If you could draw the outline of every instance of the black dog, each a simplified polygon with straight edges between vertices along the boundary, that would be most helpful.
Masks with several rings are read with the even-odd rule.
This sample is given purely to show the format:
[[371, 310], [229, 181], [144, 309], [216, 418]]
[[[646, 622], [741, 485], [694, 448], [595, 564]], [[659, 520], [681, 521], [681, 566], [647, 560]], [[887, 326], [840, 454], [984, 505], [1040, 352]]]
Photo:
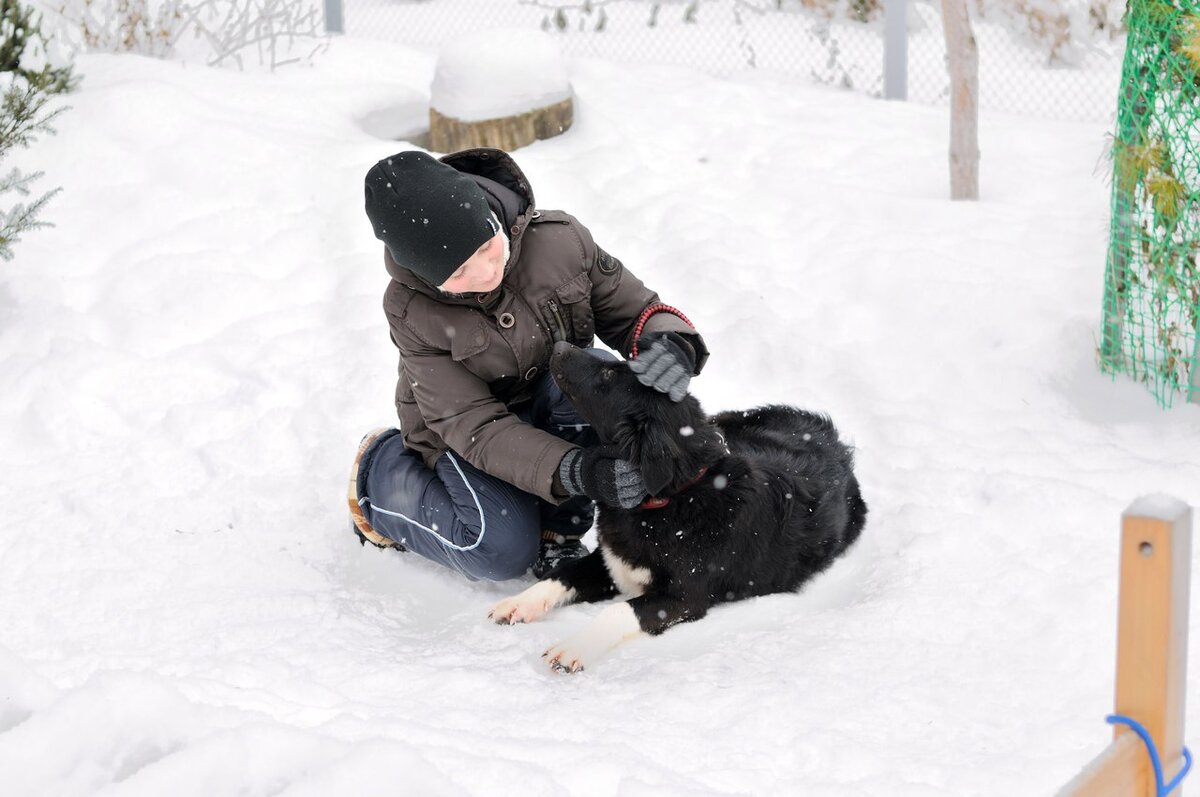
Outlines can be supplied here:
[[544, 653], [554, 671], [578, 672], [624, 641], [642, 633], [657, 635], [676, 624], [701, 619], [713, 604], [794, 590], [828, 566], [858, 538], [868, 513], [852, 469], [852, 450], [841, 442], [829, 418], [779, 404], [707, 418], [691, 394], [679, 402], [640, 384], [626, 363], [599, 360], [567, 344], [557, 344], [550, 371], [581, 416], [591, 422], [601, 441], [638, 466], [651, 497], [635, 510], [600, 507], [597, 551], [566, 563], [529, 589], [494, 606], [488, 617], [501, 624], [536, 621], [557, 604], [602, 600], [622, 593], [631, 599], [608, 607], [580, 633]]

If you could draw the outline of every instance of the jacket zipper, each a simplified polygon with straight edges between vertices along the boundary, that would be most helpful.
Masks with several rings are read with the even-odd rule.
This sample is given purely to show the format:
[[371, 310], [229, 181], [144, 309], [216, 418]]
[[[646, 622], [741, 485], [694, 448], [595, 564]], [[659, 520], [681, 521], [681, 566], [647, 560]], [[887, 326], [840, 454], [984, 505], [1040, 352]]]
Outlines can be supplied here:
[[550, 300], [547, 305], [553, 316], [558, 329], [559, 337], [555, 340], [567, 341], [567, 336], [564, 322], [555, 301]]

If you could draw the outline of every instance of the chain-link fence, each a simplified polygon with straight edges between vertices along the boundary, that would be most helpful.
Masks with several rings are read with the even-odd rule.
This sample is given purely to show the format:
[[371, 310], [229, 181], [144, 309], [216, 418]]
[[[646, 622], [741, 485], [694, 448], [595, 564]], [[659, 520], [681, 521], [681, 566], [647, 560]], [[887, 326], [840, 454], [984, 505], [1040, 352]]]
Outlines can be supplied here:
[[[437, 47], [460, 35], [496, 27], [538, 27], [560, 37], [564, 53], [618, 61], [684, 65], [724, 77], [751, 70], [807, 78], [876, 96], [883, 92], [884, 0], [327, 0], [340, 6], [348, 35], [391, 40], [419, 47]], [[1063, 119], [1107, 119], [1114, 113], [1122, 44], [1116, 0], [1000, 0], [990, 9], [983, 0], [970, 0], [980, 62], [980, 108]], [[949, 93], [939, 2], [910, 0], [907, 9], [907, 98], [928, 103], [946, 102]]]

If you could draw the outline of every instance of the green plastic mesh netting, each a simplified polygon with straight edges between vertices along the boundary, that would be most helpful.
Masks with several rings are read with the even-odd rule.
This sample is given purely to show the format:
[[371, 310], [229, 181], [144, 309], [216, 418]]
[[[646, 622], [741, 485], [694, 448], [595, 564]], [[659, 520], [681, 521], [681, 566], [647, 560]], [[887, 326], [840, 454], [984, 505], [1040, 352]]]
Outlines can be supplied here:
[[1160, 405], [1167, 408], [1180, 396], [1200, 403], [1200, 272], [1197, 261], [1200, 250], [1200, 0], [1130, 0], [1127, 20], [1128, 34], [1117, 112], [1117, 126], [1112, 150], [1113, 162], [1112, 216], [1106, 274], [1100, 361], [1104, 372], [1128, 374], [1151, 388]]

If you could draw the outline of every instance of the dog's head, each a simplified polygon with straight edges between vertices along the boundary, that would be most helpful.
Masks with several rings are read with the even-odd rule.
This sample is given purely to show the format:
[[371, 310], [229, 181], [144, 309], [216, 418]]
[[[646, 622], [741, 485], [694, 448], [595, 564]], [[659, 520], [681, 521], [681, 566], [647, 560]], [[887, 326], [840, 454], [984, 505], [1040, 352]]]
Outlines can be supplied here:
[[567, 343], [558, 343], [551, 361], [551, 373], [580, 416], [591, 423], [602, 444], [615, 446], [622, 456], [639, 466], [647, 490], [654, 496], [672, 486], [687, 483], [704, 467], [713, 463], [726, 451], [719, 431], [708, 421], [697, 400], [689, 394], [676, 403], [666, 395], [641, 384], [625, 362], [599, 359]]

